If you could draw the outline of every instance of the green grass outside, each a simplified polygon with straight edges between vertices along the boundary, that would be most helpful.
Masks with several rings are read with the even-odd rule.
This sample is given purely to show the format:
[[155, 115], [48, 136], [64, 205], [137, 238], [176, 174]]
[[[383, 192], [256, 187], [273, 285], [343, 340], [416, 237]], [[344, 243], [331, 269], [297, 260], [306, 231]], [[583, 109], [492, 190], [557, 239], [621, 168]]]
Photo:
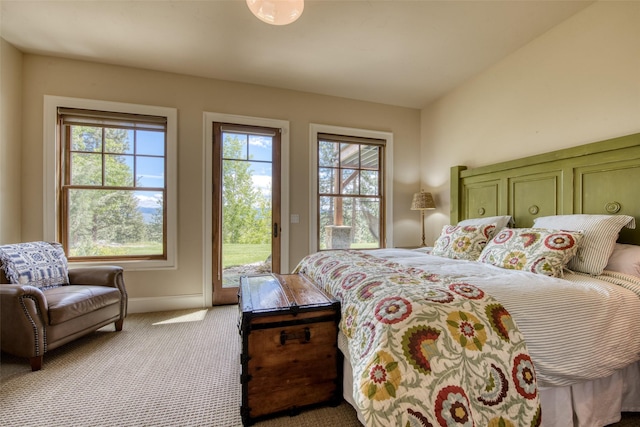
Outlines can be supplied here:
[[73, 248], [70, 251], [70, 256], [133, 256], [160, 255], [163, 251], [162, 243], [152, 242], [140, 242], [133, 244], [128, 244], [116, 246], [107, 246], [95, 245], [89, 248], [84, 248], [85, 253]]
[[223, 268], [227, 268], [231, 266], [244, 265], [259, 262], [264, 262], [271, 254], [271, 244], [233, 244], [227, 243], [223, 245]]
[[[234, 266], [250, 264], [258, 262], [264, 262], [271, 253], [271, 244], [223, 244], [223, 268]], [[94, 247], [93, 250], [98, 254], [104, 256], [113, 255], [117, 256], [130, 255], [128, 256], [162, 254], [162, 245], [157, 243], [145, 242], [134, 245], [125, 245], [118, 247]], [[363, 249], [378, 248], [378, 243], [352, 243], [351, 249]], [[72, 252], [72, 256], [78, 256]]]
[[161, 243], [141, 243], [141, 244], [130, 247], [129, 248], [128, 254], [133, 255], [147, 255], [162, 254], [163, 248]]

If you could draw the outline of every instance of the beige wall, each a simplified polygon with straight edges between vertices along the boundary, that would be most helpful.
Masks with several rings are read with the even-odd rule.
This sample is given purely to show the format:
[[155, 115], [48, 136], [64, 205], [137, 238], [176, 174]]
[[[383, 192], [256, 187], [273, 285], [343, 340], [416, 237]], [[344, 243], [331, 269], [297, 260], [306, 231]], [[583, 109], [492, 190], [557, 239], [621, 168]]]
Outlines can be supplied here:
[[394, 136], [394, 212], [396, 245], [412, 245], [420, 243], [415, 237], [419, 232], [418, 216], [409, 210], [412, 193], [419, 188], [419, 172], [420, 111], [416, 110], [244, 84], [57, 58], [25, 54], [23, 64], [23, 112], [29, 123], [23, 126], [23, 153], [29, 153], [23, 166], [31, 165], [21, 176], [25, 192], [23, 198], [22, 240], [41, 239], [43, 234], [42, 164], [43, 160], [43, 95], [51, 95], [172, 107], [178, 108], [178, 269], [166, 271], [143, 271], [127, 272], [125, 276], [130, 298], [134, 300], [161, 297], [193, 296], [202, 292], [204, 267], [209, 263], [203, 257], [203, 112], [211, 112], [277, 119], [290, 121], [290, 213], [300, 215], [300, 223], [290, 225], [290, 269], [308, 252], [309, 160], [309, 123], [315, 123], [392, 132]]
[[442, 226], [449, 221], [449, 168], [454, 165], [479, 166], [625, 135], [640, 132], [640, 2], [607, 2], [592, 5], [423, 110], [421, 117], [421, 132], [422, 182], [435, 193], [438, 210], [427, 217], [428, 240], [434, 242]]
[[15, 243], [21, 241], [21, 200], [20, 196], [21, 188], [21, 148], [22, 70], [22, 53], [0, 38], [0, 181], [0, 243]]

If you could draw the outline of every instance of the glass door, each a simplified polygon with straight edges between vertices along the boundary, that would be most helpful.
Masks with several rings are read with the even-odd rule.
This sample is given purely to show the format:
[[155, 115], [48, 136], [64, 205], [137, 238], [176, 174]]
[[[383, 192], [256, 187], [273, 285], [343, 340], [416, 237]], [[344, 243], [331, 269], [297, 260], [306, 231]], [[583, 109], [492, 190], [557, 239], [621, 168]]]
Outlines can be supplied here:
[[265, 128], [228, 124], [214, 123], [213, 160], [213, 221], [214, 227], [213, 240], [213, 304], [236, 303], [240, 276], [280, 271], [280, 129]]

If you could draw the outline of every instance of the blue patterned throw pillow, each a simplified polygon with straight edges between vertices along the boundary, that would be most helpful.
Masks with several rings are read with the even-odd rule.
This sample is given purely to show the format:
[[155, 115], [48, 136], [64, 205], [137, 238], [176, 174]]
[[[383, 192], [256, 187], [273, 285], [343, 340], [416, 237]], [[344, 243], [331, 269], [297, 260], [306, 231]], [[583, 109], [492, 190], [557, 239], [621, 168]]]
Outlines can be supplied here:
[[61, 244], [54, 242], [39, 242], [24, 243], [4, 245], [0, 246], [0, 261], [6, 276], [10, 283], [37, 287], [43, 290], [68, 284], [68, 263]]

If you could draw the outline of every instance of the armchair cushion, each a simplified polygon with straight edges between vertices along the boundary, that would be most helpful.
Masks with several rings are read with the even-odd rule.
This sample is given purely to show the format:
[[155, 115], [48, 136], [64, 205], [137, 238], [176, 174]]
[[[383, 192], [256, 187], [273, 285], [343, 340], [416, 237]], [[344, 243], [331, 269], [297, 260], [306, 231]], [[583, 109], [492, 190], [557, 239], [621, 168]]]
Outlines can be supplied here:
[[101, 286], [71, 285], [47, 290], [45, 294], [48, 306], [49, 321], [50, 325], [55, 325], [95, 311], [107, 306], [114, 304], [119, 304], [121, 300], [121, 293], [117, 288], [113, 287]]
[[4, 272], [10, 283], [33, 286], [45, 290], [68, 284], [68, 263], [61, 244], [54, 242], [43, 242], [42, 241], [25, 243], [4, 245], [0, 246], [0, 263], [3, 267]]

